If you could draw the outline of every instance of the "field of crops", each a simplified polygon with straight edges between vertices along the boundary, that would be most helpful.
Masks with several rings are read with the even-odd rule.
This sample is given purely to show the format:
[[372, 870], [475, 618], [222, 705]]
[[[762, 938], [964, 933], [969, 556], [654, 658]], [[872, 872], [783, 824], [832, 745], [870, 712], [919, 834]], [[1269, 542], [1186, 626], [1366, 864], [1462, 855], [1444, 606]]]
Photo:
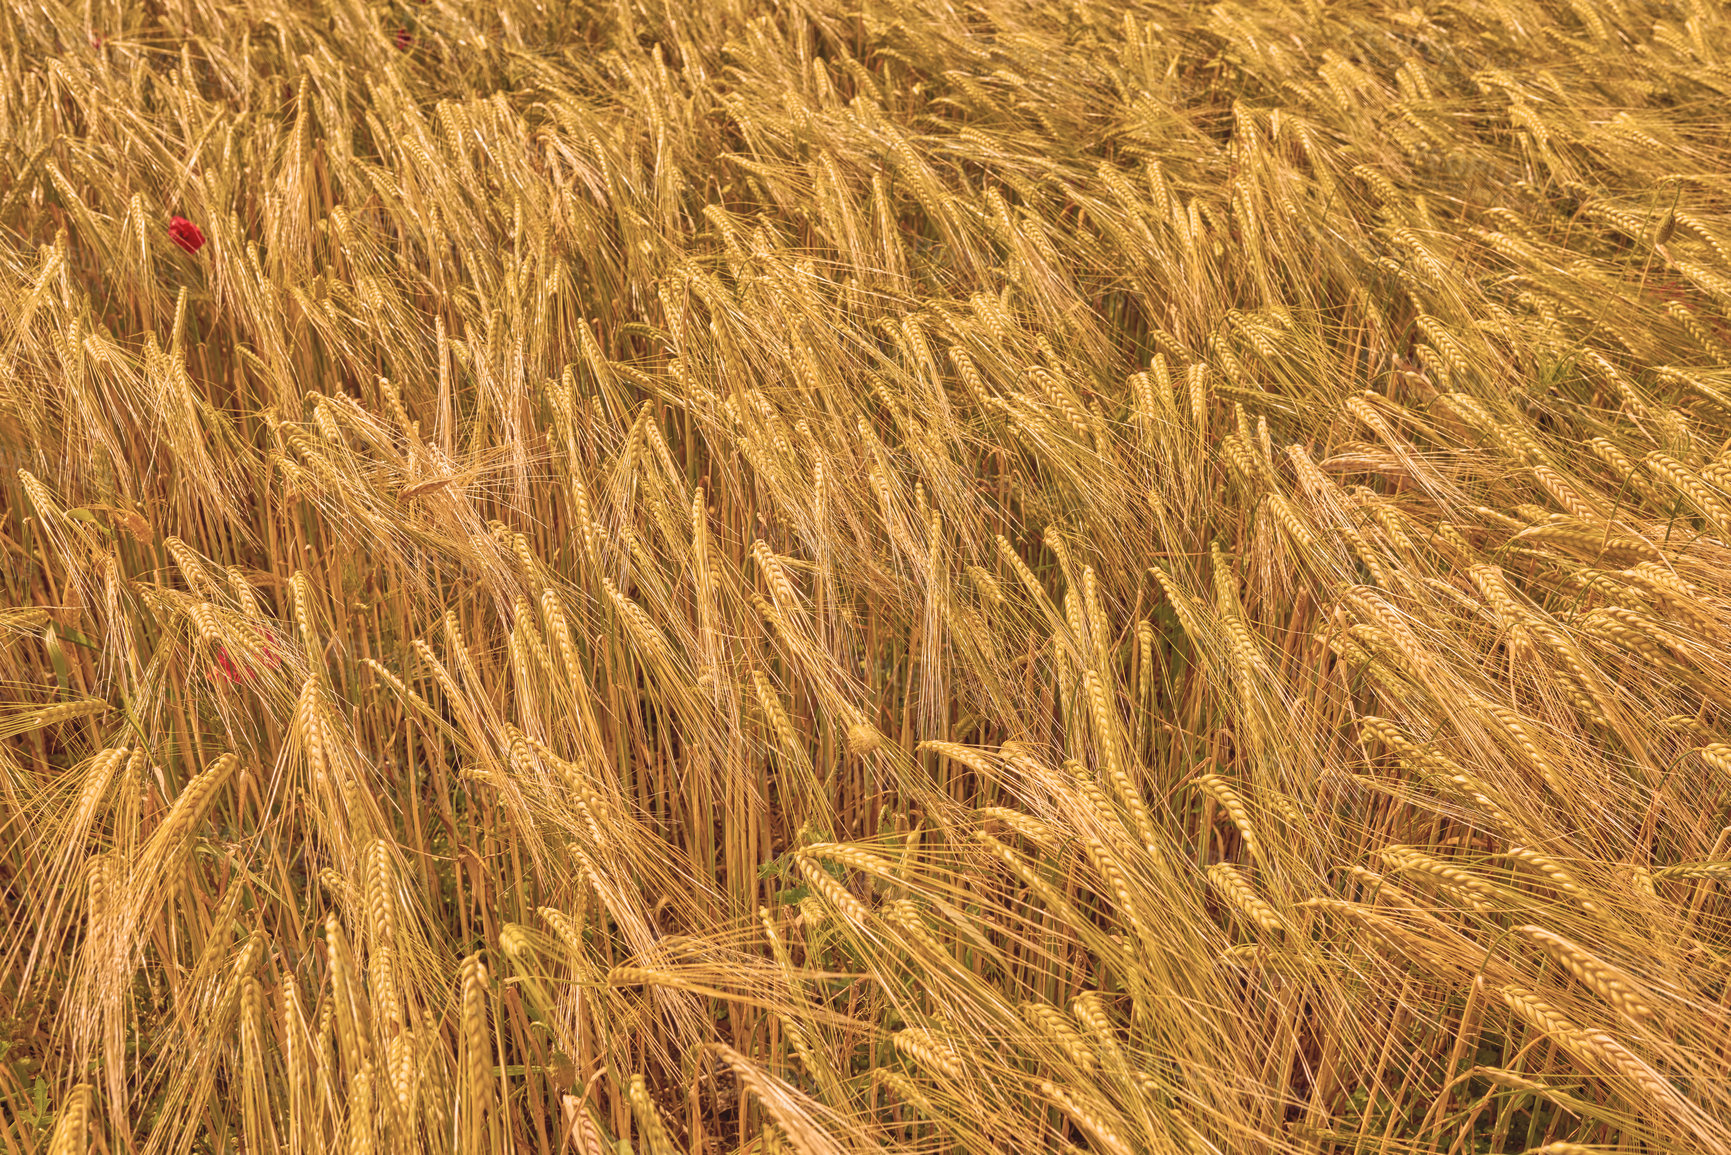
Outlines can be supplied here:
[[1051, 0], [152, 0], [0, 1], [0, 1155], [677, 1155], [1731, 1153], [1731, 10], [1719, 0]]

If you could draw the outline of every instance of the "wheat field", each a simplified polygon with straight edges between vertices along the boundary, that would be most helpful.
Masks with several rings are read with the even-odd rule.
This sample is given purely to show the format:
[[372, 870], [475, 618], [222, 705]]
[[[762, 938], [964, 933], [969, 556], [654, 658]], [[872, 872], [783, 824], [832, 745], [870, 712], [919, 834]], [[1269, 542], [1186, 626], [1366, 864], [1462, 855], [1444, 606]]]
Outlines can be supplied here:
[[1135, 1153], [1731, 1153], [1731, 10], [1717, 0], [1230, 0], [1211, 7], [1160, 0], [328, 0], [3, 0], [0, 37], [0, 1155]]

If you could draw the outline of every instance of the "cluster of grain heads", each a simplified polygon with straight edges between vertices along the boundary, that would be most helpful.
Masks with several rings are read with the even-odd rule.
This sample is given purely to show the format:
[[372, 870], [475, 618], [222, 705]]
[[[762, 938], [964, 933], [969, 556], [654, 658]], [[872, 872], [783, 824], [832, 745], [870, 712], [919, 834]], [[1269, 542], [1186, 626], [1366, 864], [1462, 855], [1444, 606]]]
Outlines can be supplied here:
[[9, 1151], [806, 1151], [1723, 1151], [1731, 1142], [1721, 1001], [1731, 910], [1724, 821], [1731, 593], [1731, 301], [1724, 144], [1692, 112], [1723, 100], [1729, 19], [1711, 4], [1558, 0], [1403, 11], [1350, 4], [1118, 11], [1111, 6], [557, 5], [138, 10], [2, 4], [0, 234], [0, 889], [11, 899], [0, 961], [0, 1145]]

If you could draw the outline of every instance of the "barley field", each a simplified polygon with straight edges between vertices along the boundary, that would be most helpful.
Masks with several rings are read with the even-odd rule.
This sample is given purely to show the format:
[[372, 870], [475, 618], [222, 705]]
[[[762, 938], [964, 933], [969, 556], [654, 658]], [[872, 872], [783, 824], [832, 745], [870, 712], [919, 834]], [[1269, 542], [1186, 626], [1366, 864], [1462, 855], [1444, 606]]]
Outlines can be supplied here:
[[0, 1155], [574, 1155], [1731, 1153], [1731, 10], [1718, 0], [616, 0], [0, 1]]

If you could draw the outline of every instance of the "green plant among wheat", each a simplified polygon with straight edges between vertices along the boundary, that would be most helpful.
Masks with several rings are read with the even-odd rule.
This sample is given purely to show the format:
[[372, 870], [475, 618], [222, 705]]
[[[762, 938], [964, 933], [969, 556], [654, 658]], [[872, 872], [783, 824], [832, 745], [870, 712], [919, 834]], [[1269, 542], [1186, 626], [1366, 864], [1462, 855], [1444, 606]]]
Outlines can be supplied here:
[[1731, 1153], [1731, 13], [1712, 0], [1264, 0], [1203, 5], [1115, 0], [628, 0], [538, 3], [5, 0], [0, 41], [0, 1155], [970, 1153]]

